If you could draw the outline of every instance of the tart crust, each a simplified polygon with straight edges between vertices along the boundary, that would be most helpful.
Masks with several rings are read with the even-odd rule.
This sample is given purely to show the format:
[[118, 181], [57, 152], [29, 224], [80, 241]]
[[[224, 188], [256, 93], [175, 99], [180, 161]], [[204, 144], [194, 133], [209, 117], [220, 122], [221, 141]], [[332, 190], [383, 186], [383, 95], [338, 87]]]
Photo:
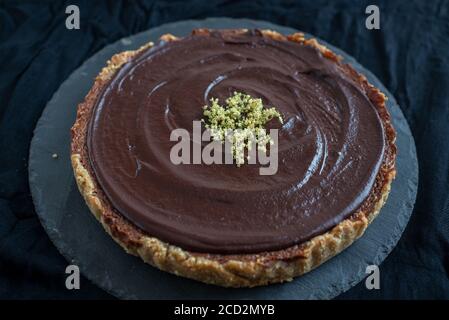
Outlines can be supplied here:
[[[71, 130], [72, 137], [71, 146], [71, 162], [78, 187], [90, 210], [114, 240], [125, 249], [127, 253], [141, 257], [145, 262], [162, 270], [181, 276], [212, 284], [228, 287], [251, 287], [286, 281], [290, 281], [295, 277], [310, 271], [346, 248], [362, 235], [370, 223], [377, 215], [387, 199], [391, 185], [396, 173], [395, 166], [396, 151], [395, 140], [396, 136], [385, 105], [386, 97], [382, 92], [370, 84], [364, 76], [359, 74], [350, 66], [341, 62], [342, 58], [337, 55], [314, 39], [305, 39], [304, 34], [297, 33], [286, 36], [270, 30], [262, 30], [262, 35], [279, 41], [292, 41], [318, 49], [325, 57], [333, 61], [345, 72], [358, 82], [365, 93], [377, 109], [385, 130], [386, 147], [382, 165], [376, 177], [375, 184], [368, 197], [358, 211], [338, 224], [330, 230], [303, 243], [281, 250], [251, 254], [234, 254], [230, 255], [197, 253], [188, 251], [147, 234], [130, 222], [114, 209], [97, 182], [88, 158], [86, 140], [89, 121], [97, 99], [118, 69], [138, 53], [154, 44], [150, 42], [136, 51], [127, 51], [114, 55], [96, 78], [95, 82], [83, 102], [79, 104], [76, 121]], [[160, 38], [165, 41], [175, 41], [179, 38], [167, 33]], [[208, 29], [197, 29], [192, 32], [196, 34], [208, 33]], [[246, 28], [227, 32], [245, 32]]]

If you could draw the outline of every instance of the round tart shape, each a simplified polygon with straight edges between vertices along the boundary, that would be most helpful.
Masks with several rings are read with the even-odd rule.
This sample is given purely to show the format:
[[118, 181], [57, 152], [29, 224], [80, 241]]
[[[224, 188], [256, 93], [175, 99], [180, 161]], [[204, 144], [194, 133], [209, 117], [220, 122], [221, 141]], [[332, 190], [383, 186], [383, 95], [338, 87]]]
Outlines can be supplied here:
[[[165, 34], [157, 45], [150, 43], [136, 51], [123, 52], [114, 56], [98, 76], [85, 101], [78, 106], [77, 119], [72, 129], [71, 160], [78, 186], [91, 210], [109, 233], [126, 251], [163, 270], [209, 283], [231, 287], [254, 286], [285, 281], [309, 271], [348, 246], [362, 234], [385, 202], [395, 173], [395, 133], [385, 106], [385, 96], [339, 57], [313, 39], [305, 39], [301, 33], [285, 36], [269, 30], [212, 30], [198, 29], [184, 39]], [[201, 119], [202, 108], [212, 96], [223, 100], [234, 91], [241, 91], [263, 99], [265, 105], [276, 106], [283, 116], [285, 124], [270, 123], [270, 127], [279, 129], [279, 169], [274, 176], [260, 176], [257, 165], [175, 165], [170, 162], [170, 148], [176, 143], [169, 139], [171, 130], [178, 128], [192, 129], [192, 121]]]

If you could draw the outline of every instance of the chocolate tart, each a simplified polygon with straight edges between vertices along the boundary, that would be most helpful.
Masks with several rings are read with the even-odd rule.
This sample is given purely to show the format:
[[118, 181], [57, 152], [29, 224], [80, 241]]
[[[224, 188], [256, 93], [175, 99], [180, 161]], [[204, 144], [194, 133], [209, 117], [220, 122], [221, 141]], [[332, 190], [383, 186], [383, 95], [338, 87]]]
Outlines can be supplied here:
[[[342, 251], [360, 237], [385, 203], [395, 174], [395, 135], [385, 103], [387, 97], [337, 55], [314, 39], [306, 39], [301, 32], [286, 36], [270, 30], [216, 30], [196, 29], [189, 37], [179, 38], [166, 33], [157, 44], [149, 43], [135, 51], [127, 51], [114, 55], [96, 78], [93, 86], [78, 108], [76, 121], [72, 128], [71, 160], [78, 187], [91, 211], [115, 241], [129, 253], [164, 271], [208, 283], [228, 287], [249, 287], [288, 281], [311, 270]], [[235, 90], [242, 91], [263, 99], [266, 104], [278, 107], [284, 118], [284, 124], [279, 125], [279, 170], [274, 176], [259, 176], [257, 165], [175, 165], [170, 162], [169, 149], [174, 143], [169, 140], [170, 130], [177, 128], [191, 129], [192, 121], [201, 119], [202, 107], [212, 97], [223, 99]]]

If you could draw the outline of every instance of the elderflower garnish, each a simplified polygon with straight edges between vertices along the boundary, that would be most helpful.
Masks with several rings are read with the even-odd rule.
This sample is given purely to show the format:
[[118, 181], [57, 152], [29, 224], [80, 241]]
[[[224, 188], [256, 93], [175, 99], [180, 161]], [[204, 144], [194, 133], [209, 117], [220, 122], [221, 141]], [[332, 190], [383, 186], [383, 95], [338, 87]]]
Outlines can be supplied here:
[[250, 151], [254, 142], [259, 150], [266, 152], [266, 144], [273, 144], [272, 138], [268, 135], [264, 127], [266, 123], [272, 119], [276, 118], [283, 124], [283, 120], [280, 114], [274, 107], [264, 108], [261, 98], [254, 98], [247, 94], [239, 92], [234, 92], [232, 96], [226, 99], [226, 105], [220, 105], [217, 98], [210, 98], [211, 105], [203, 107], [203, 121], [207, 129], [209, 129], [213, 140], [224, 143], [226, 138], [232, 145], [232, 154], [238, 167], [245, 162], [245, 150]]

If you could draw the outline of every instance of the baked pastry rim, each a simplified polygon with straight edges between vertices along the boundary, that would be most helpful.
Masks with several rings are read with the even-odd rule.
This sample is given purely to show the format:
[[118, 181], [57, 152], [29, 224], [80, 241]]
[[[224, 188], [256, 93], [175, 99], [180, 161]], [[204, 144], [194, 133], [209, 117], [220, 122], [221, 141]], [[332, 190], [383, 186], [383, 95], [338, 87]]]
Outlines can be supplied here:
[[[368, 97], [376, 107], [384, 126], [386, 138], [386, 151], [382, 165], [376, 177], [376, 183], [368, 198], [373, 200], [370, 206], [362, 206], [356, 213], [340, 222], [330, 230], [303, 243], [281, 250], [256, 254], [235, 254], [231, 255], [194, 253], [148, 235], [119, 214], [104, 195], [96, 180], [87, 155], [85, 143], [88, 123], [97, 98], [118, 69], [138, 53], [153, 45], [151, 42], [134, 51], [124, 51], [113, 56], [99, 74], [84, 101], [78, 105], [77, 118], [72, 128], [71, 161], [78, 187], [90, 210], [114, 240], [129, 253], [140, 257], [146, 262], [162, 270], [178, 275], [208, 283], [228, 287], [251, 287], [290, 280], [311, 270], [342, 251], [362, 235], [370, 223], [378, 214], [387, 199], [395, 172], [395, 158], [396, 154], [395, 135], [385, 103], [386, 99], [385, 95], [367, 81], [365, 77], [359, 74], [349, 65], [340, 62], [341, 58], [314, 39], [306, 39], [301, 32], [286, 36], [270, 30], [261, 30], [263, 36], [282, 41], [292, 41], [315, 47], [327, 58], [340, 65], [343, 71], [349, 73], [359, 81]], [[167, 34], [160, 38], [165, 41], [175, 41], [177, 37]], [[207, 29], [196, 29], [195, 33], [208, 33]], [[246, 28], [227, 32], [245, 32]]]

